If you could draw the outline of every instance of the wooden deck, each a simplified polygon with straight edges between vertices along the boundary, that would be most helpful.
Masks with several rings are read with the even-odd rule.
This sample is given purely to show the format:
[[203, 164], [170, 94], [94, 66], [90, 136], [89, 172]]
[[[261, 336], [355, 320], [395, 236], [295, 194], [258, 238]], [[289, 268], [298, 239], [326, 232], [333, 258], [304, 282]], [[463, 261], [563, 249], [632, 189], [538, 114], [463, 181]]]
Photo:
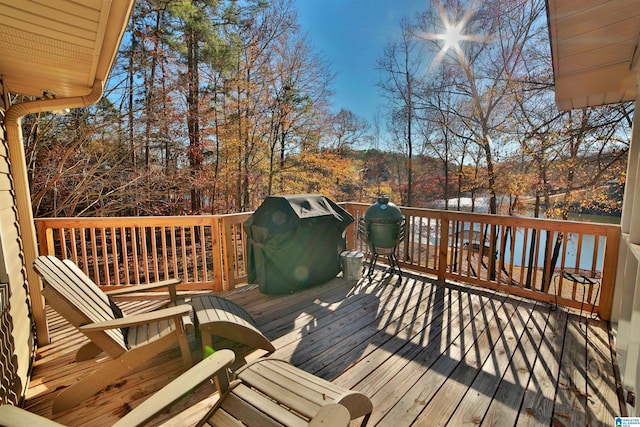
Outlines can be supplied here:
[[[588, 320], [562, 310], [551, 310], [550, 305], [466, 286], [438, 283], [427, 277], [408, 274], [401, 280], [377, 270], [374, 280], [363, 279], [356, 283], [337, 278], [326, 284], [287, 296], [265, 296], [254, 286], [243, 287], [225, 295], [250, 312], [265, 335], [272, 340], [277, 350], [274, 355], [308, 371], [346, 387], [356, 389], [370, 396], [375, 408], [368, 425], [392, 426], [473, 425], [493, 426], [530, 425], [557, 426], [612, 425], [615, 416], [624, 415], [619, 400], [608, 325], [600, 320]], [[55, 390], [70, 384], [100, 361], [72, 363], [74, 351], [85, 339], [49, 310], [52, 344], [39, 349], [25, 406], [29, 410], [70, 426], [81, 425], [108, 426], [183, 370], [179, 349], [161, 354], [142, 368], [86, 402], [82, 407], [53, 416], [50, 411]], [[211, 403], [211, 386], [203, 386], [157, 419], [160, 424], [180, 426], [189, 425], [193, 417]], [[200, 347], [191, 336], [195, 358], [200, 356]], [[127, 301], [124, 305], [130, 311], [142, 305]], [[248, 359], [260, 356], [262, 351], [245, 354]]]

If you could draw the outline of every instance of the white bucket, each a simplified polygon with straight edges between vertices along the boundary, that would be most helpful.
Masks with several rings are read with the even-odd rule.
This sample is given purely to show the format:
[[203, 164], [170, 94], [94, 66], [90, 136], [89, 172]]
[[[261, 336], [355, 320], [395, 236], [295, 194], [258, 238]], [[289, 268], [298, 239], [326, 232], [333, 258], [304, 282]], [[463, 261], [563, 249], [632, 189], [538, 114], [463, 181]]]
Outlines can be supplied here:
[[343, 277], [350, 280], [358, 280], [362, 277], [363, 263], [364, 253], [357, 251], [345, 251], [340, 254], [343, 272]]

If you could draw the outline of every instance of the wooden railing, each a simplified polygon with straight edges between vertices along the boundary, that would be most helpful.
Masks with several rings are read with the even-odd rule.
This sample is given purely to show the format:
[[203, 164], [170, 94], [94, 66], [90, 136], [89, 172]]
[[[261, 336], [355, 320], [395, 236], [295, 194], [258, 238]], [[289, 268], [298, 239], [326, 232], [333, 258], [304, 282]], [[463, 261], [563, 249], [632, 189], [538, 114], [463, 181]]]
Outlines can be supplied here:
[[179, 277], [184, 281], [180, 289], [202, 289], [221, 290], [234, 288], [235, 284], [246, 279], [246, 270], [244, 256], [244, 235], [242, 224], [252, 213], [243, 213], [233, 215], [211, 216], [145, 217], [93, 218], [48, 218], [35, 220], [41, 254], [48, 254], [71, 259], [98, 285], [112, 288], [145, 283]]
[[[534, 299], [584, 310], [598, 312], [603, 319], [610, 319], [620, 234], [620, 226], [582, 222], [551, 220], [400, 207], [405, 219], [405, 238], [397, 247], [397, 257], [401, 267], [433, 274], [440, 280], [455, 280]], [[579, 273], [593, 279], [600, 284], [586, 287], [563, 278], [562, 271]], [[358, 222], [370, 205], [347, 203], [346, 207]], [[349, 247], [368, 253], [367, 244], [358, 240], [352, 228], [348, 237]]]
[[[400, 207], [406, 221], [405, 239], [397, 246], [397, 257], [402, 268], [433, 274], [440, 280], [453, 280], [565, 306], [597, 311], [604, 320], [610, 316], [620, 234], [620, 226], [567, 221], [561, 221]], [[209, 216], [110, 218], [53, 218], [36, 220], [41, 254], [53, 254], [59, 257], [73, 259], [99, 286], [114, 287], [132, 285], [177, 277], [183, 280], [182, 289], [199, 289], [224, 290], [246, 281], [245, 237], [243, 223], [252, 213]], [[342, 203], [357, 222], [347, 228], [347, 248], [368, 253], [367, 244], [356, 237], [356, 225], [370, 205], [354, 203]], [[602, 286], [583, 287], [562, 277], [562, 271], [582, 274], [596, 280]]]

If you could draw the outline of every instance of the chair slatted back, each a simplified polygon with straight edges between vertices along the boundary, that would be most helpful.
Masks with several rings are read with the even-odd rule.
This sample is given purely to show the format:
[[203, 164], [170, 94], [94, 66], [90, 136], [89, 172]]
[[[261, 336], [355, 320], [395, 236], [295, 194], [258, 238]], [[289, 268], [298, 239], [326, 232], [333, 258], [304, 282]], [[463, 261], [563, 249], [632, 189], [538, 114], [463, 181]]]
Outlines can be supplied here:
[[[39, 256], [34, 263], [34, 268], [41, 277], [45, 283], [43, 294], [49, 305], [75, 327], [91, 323], [111, 320], [122, 317], [122, 312], [96, 284], [76, 265], [70, 260], [61, 260], [53, 256]], [[117, 357], [127, 351], [126, 338], [126, 331], [115, 329], [91, 334], [90, 339], [108, 354], [113, 357]]]

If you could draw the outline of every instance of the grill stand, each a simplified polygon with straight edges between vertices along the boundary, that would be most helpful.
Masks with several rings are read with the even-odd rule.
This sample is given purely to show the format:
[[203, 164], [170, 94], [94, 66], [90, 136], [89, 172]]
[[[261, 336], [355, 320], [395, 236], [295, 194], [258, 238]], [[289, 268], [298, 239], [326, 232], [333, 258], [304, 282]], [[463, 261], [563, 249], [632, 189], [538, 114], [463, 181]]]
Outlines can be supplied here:
[[392, 227], [397, 227], [397, 236], [394, 247], [386, 248], [375, 246], [369, 231], [370, 222], [369, 222], [364, 218], [360, 218], [358, 225], [358, 238], [365, 242], [368, 248], [371, 252], [371, 256], [369, 268], [366, 276], [371, 279], [372, 273], [377, 261], [379, 255], [386, 255], [388, 259], [391, 273], [393, 274], [397, 272], [400, 277], [402, 274], [396, 254], [397, 243], [404, 239], [405, 229], [405, 220], [402, 218], [395, 222], [387, 223]]
[[397, 268], [397, 273], [400, 277], [402, 274], [395, 252], [395, 248], [391, 249], [382, 249], [376, 248], [376, 250], [372, 253], [372, 257], [367, 275], [370, 279], [371, 278], [373, 270], [376, 264], [379, 255], [386, 255], [388, 259], [391, 273], [394, 274]]

